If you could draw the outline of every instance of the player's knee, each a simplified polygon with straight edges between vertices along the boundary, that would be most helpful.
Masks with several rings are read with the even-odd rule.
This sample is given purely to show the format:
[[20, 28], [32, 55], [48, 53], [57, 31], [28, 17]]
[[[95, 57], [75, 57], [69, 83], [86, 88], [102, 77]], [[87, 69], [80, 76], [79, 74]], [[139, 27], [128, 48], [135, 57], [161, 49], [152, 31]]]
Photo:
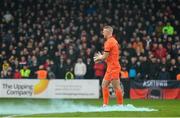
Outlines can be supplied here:
[[101, 87], [103, 88], [107, 88], [108, 87], [110, 82], [105, 80], [103, 80]]
[[102, 84], [101, 86], [102, 90], [104, 88], [108, 88], [104, 85], [106, 84]]
[[102, 84], [101, 87], [102, 89], [107, 88], [108, 88], [108, 84]]

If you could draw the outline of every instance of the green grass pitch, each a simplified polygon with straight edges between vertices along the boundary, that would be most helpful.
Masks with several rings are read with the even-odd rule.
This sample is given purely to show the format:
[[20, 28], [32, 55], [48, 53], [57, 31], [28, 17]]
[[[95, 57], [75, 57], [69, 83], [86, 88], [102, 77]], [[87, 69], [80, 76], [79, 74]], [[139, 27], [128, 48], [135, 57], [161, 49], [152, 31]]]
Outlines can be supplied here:
[[[131, 104], [135, 106], [136, 107], [144, 107], [156, 109], [159, 111], [147, 112], [128, 112], [130, 111], [124, 112], [119, 111], [115, 112], [90, 112], [84, 113], [80, 112], [72, 113], [64, 113], [46, 114], [27, 115], [21, 116], [22, 117], [180, 117], [180, 100], [135, 100], [125, 99], [124, 102], [124, 104]], [[0, 99], [0, 105], [7, 105], [11, 103], [11, 104], [13, 103], [14, 105], [18, 104], [23, 104], [27, 102], [32, 102], [33, 100], [33, 104], [40, 104], [45, 105], [50, 101], [47, 99], [13, 99], [7, 98], [9, 99], [1, 98]], [[89, 105], [100, 106], [102, 105], [102, 99], [78, 99], [74, 100], [66, 100], [68, 101], [72, 101], [75, 103], [81, 103]], [[116, 104], [116, 100], [114, 99], [110, 99], [110, 105], [114, 105]], [[0, 117], [5, 117], [9, 115], [4, 115], [0, 114]], [[19, 116], [11, 116], [14, 117], [21, 117]]]

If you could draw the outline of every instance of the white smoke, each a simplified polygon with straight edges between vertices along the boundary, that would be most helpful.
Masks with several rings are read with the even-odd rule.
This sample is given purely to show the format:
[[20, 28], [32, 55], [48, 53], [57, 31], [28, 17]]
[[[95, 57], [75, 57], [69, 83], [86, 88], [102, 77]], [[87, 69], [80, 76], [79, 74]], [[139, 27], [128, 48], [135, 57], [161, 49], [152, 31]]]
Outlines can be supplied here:
[[23, 101], [20, 103], [14, 103], [10, 102], [5, 104], [1, 104], [0, 107], [0, 114], [3, 115], [24, 115], [39, 114], [58, 113], [63, 113], [82, 112], [98, 112], [117, 111], [147, 111], [145, 112], [152, 111], [158, 111], [154, 109], [152, 109], [141, 107], [136, 107], [130, 104], [125, 105], [121, 106], [116, 105], [112, 106], [108, 106], [106, 107], [89, 105], [84, 103], [74, 103], [73, 101], [65, 100], [51, 100], [44, 104], [45, 103], [39, 103], [35, 100], [29, 100], [27, 101]]

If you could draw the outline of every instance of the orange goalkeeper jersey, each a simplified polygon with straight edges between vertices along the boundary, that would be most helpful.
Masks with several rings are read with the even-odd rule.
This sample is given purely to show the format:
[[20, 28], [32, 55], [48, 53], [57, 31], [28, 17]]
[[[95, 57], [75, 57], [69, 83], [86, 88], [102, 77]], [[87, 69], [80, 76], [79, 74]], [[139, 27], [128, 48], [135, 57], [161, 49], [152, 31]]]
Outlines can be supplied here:
[[111, 38], [107, 39], [104, 45], [104, 50], [105, 52], [109, 52], [109, 55], [105, 61], [106, 61], [107, 65], [107, 71], [116, 70], [116, 69], [120, 71], [119, 56], [119, 45], [117, 41], [114, 37], [109, 37]]

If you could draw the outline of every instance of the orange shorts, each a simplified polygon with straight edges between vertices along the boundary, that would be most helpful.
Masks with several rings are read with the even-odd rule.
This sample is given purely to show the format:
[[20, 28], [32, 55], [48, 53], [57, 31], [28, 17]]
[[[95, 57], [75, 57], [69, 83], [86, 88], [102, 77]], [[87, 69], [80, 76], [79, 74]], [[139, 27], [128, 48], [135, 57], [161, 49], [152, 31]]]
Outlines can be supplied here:
[[106, 71], [104, 78], [106, 80], [112, 81], [110, 80], [114, 79], [119, 79], [120, 77], [120, 69], [116, 69], [114, 70]]

